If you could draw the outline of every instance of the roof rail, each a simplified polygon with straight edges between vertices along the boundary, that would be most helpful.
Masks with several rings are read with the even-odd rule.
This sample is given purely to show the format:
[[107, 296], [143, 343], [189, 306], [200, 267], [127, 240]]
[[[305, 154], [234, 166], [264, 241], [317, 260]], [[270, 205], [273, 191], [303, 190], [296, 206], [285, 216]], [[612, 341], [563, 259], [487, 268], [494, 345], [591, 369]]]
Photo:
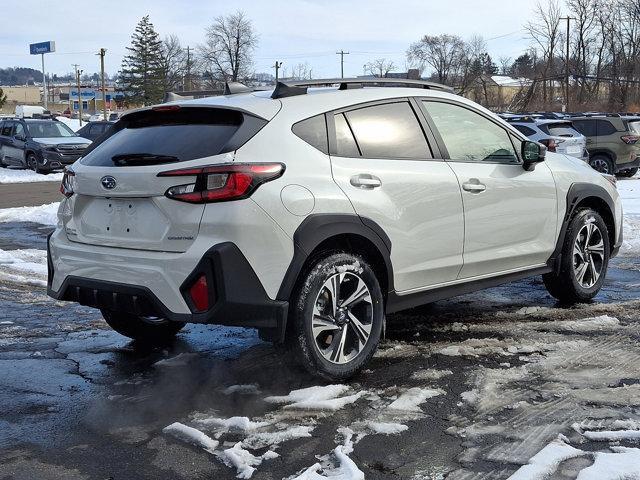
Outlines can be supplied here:
[[338, 86], [339, 90], [343, 90], [355, 88], [361, 88], [365, 86], [403, 86], [427, 89], [439, 90], [453, 93], [453, 88], [433, 82], [414, 79], [409, 79], [389, 78], [383, 77], [381, 78], [347, 78], [304, 80], [280, 81], [277, 84], [271, 97], [275, 99], [306, 94], [308, 87]]

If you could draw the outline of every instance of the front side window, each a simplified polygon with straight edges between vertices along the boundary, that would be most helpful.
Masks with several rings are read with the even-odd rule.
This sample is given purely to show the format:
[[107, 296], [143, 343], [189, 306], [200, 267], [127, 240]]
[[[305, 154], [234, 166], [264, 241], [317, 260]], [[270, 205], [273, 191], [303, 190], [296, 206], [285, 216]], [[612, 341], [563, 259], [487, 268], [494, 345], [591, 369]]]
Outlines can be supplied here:
[[356, 143], [352, 132], [343, 113], [335, 115], [334, 119], [336, 139], [336, 153], [338, 156], [351, 157], [361, 157], [360, 152]]
[[13, 135], [15, 137], [20, 136], [24, 136], [25, 134], [24, 128], [22, 124], [20, 123], [16, 123], [15, 128]]
[[50, 121], [52, 122], [32, 122], [27, 124], [27, 128], [31, 137], [34, 138], [49, 138], [72, 137], [76, 134], [66, 125], [60, 122]]
[[519, 160], [507, 131], [481, 115], [461, 106], [440, 102], [423, 101], [424, 106], [434, 123], [442, 138], [451, 160], [470, 162], [518, 163]]
[[427, 159], [432, 157], [422, 129], [409, 103], [405, 102], [392, 103], [361, 108], [349, 111], [344, 114], [363, 157], [370, 158]]

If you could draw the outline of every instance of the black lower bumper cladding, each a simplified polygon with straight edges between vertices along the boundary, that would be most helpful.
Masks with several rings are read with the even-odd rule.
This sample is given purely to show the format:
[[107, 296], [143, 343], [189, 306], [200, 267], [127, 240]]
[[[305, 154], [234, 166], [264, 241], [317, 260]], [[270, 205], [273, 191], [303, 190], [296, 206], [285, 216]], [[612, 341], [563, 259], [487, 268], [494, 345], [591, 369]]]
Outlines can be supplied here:
[[184, 314], [172, 312], [146, 287], [73, 276], [67, 277], [58, 291], [53, 290], [51, 282], [54, 274], [53, 262], [48, 247], [48, 256], [49, 278], [47, 291], [48, 295], [56, 299], [75, 302], [95, 308], [127, 312], [142, 316], [154, 316], [166, 318], [170, 320], [191, 323], [204, 323], [265, 329], [280, 337], [284, 335], [288, 306], [286, 301], [270, 300], [256, 274], [242, 253], [234, 243], [227, 242], [215, 246], [208, 250], [194, 270], [188, 277], [180, 289], [187, 303], [191, 308], [191, 302], [186, 295], [193, 279], [205, 274], [212, 291], [211, 307], [207, 311]]

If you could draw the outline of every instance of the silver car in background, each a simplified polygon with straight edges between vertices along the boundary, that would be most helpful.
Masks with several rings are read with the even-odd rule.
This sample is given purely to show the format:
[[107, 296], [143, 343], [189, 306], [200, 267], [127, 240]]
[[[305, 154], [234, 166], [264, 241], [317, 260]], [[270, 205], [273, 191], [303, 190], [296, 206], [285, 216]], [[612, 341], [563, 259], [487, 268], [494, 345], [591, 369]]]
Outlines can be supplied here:
[[570, 120], [538, 118], [534, 116], [506, 116], [502, 117], [531, 140], [536, 141], [545, 145], [549, 151], [568, 155], [576, 157], [588, 163], [589, 155], [586, 146], [586, 137], [577, 131], [573, 126]]

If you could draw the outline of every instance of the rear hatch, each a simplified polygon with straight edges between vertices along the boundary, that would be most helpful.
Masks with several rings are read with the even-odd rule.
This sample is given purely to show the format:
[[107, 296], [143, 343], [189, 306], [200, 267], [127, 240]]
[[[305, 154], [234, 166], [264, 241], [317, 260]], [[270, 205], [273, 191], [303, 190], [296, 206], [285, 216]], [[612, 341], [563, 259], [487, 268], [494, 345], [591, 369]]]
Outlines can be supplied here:
[[169, 198], [165, 194], [171, 187], [194, 182], [196, 177], [161, 177], [159, 173], [177, 169], [232, 162], [234, 151], [247, 141], [268, 122], [264, 119], [232, 108], [167, 105], [130, 113], [118, 122], [109, 134], [90, 147], [86, 155], [74, 165], [71, 180], [73, 194], [67, 203], [69, 207], [63, 215], [66, 233], [70, 241], [96, 245], [147, 250], [179, 252], [185, 251], [196, 240], [204, 208], [203, 204], [188, 203]]
[[581, 157], [585, 156], [586, 142], [586, 138], [576, 130], [571, 123], [567, 121], [548, 123], [538, 126], [542, 131], [550, 136], [555, 142], [556, 148], [556, 152], [577, 157]]

